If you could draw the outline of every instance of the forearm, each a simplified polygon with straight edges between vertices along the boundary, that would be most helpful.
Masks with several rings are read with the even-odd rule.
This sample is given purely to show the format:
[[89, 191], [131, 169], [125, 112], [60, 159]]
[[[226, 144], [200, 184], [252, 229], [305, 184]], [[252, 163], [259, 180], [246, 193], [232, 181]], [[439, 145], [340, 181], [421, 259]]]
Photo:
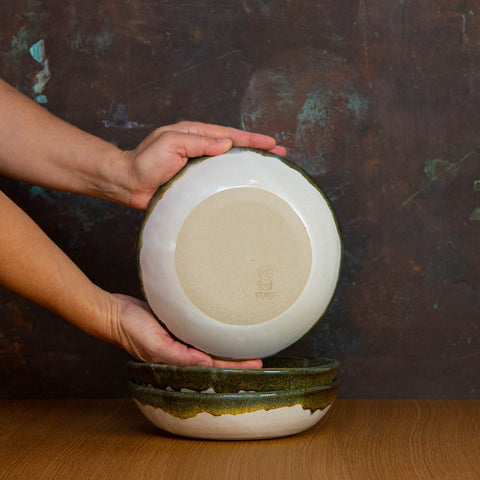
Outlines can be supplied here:
[[115, 313], [111, 311], [114, 307], [109, 294], [92, 283], [79, 269], [46, 235], [29, 217], [6, 196], [0, 191], [0, 282], [10, 289], [55, 312], [79, 327], [86, 332], [99, 338], [112, 342], [114, 338], [110, 320]]
[[25, 182], [53, 189], [90, 195], [115, 201], [125, 204], [128, 171], [127, 163], [122, 151], [114, 146], [59, 119], [0, 79], [0, 173]]

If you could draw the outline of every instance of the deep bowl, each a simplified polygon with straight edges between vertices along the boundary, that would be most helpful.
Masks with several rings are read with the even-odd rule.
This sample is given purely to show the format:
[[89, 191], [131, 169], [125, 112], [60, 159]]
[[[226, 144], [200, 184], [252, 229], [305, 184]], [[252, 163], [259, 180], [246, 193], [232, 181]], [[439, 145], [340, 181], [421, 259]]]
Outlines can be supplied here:
[[144, 415], [155, 425], [163, 430], [180, 436], [205, 439], [236, 440], [275, 438], [299, 433], [313, 426], [325, 415], [336, 398], [339, 386], [337, 382], [329, 385], [310, 388], [269, 392], [223, 394], [215, 393], [174, 392], [129, 382], [129, 390], [135, 402]]
[[263, 368], [257, 369], [212, 368], [202, 367], [183, 367], [168, 365], [148, 364], [137, 362], [130, 362], [128, 367], [131, 379], [138, 383], [164, 389], [171, 389], [178, 391], [185, 389], [200, 391], [211, 389], [218, 393], [236, 393], [240, 391], [252, 391], [259, 392], [311, 388], [329, 384], [334, 380], [339, 367], [339, 362], [333, 359], [321, 358], [272, 357], [263, 360]]
[[191, 160], [178, 175], [161, 187], [151, 201], [139, 234], [138, 264], [143, 293], [153, 312], [172, 334], [189, 344], [214, 356], [242, 359], [268, 357], [286, 348], [307, 333], [324, 314], [333, 296], [339, 277], [342, 253], [341, 235], [336, 217], [326, 195], [306, 172], [285, 159], [268, 152], [244, 148], [235, 148], [222, 155]]

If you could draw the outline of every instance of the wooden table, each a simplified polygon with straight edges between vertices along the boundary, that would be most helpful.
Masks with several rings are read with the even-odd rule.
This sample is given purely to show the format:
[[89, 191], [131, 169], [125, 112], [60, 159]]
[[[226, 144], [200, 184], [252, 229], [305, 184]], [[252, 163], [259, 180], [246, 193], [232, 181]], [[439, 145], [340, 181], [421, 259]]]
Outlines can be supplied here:
[[303, 479], [356, 480], [394, 479], [423, 480], [478, 480], [480, 476], [480, 401], [416, 400], [338, 400], [323, 420], [309, 431], [291, 437], [272, 440], [232, 442], [189, 440], [168, 435], [150, 425], [130, 400], [5, 400], [0, 400], [0, 478], [5, 479], [170, 479], [174, 480], [187, 479], [278, 479], [299, 480]]

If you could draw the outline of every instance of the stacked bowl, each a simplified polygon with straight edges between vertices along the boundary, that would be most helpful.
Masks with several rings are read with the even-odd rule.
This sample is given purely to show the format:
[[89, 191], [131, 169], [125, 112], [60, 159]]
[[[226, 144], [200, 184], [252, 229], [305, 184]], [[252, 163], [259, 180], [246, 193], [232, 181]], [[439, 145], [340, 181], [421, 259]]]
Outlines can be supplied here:
[[129, 366], [130, 379], [129, 390], [136, 404], [147, 418], [161, 429], [177, 435], [194, 438], [232, 440], [273, 438], [295, 434], [310, 428], [326, 414], [336, 397], [339, 386], [335, 379], [339, 364], [336, 360], [323, 358], [299, 358], [274, 357], [264, 360], [262, 369], [238, 369], [172, 366], [131, 362]]
[[138, 247], [138, 269], [144, 296], [154, 314], [174, 337], [214, 357], [228, 359], [266, 359], [262, 369], [229, 369], [130, 364], [130, 392], [144, 414], [155, 424], [167, 431], [190, 437], [228, 439], [269, 438], [297, 433], [310, 427], [326, 413], [336, 396], [339, 386], [334, 380], [338, 367], [336, 360], [279, 358], [273, 357], [309, 332], [328, 309], [338, 282], [342, 256], [342, 244], [339, 226], [328, 198], [311, 177], [296, 165], [270, 152], [246, 148], [235, 148], [221, 155], [190, 160], [184, 169], [159, 189], [149, 205], [140, 231]]

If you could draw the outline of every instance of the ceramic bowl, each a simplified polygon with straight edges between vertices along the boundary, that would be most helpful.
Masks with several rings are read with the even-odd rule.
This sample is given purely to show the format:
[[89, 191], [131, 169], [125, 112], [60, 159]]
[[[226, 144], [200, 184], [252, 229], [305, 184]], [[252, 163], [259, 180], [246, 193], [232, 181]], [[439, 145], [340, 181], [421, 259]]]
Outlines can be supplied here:
[[342, 254], [341, 238], [337, 221], [327, 197], [307, 174], [285, 159], [264, 151], [236, 148], [222, 155], [193, 160], [172, 180], [160, 188], [149, 206], [139, 235], [138, 258], [139, 275], [145, 297], [154, 313], [173, 334], [188, 344], [215, 356], [240, 359], [268, 357], [289, 346], [309, 331], [324, 313], [332, 298], [338, 281]]
[[177, 392], [186, 389], [200, 391], [211, 389], [218, 393], [236, 393], [240, 391], [253, 391], [258, 392], [310, 388], [330, 384], [335, 378], [339, 365], [336, 360], [324, 358], [298, 358], [274, 357], [263, 360], [263, 368], [257, 369], [210, 368], [204, 367], [183, 367], [168, 365], [147, 364], [138, 362], [129, 362], [129, 368], [130, 378], [138, 383], [164, 389], [172, 389]]
[[308, 429], [318, 422], [328, 411], [336, 397], [338, 390], [338, 384], [302, 389], [268, 392], [224, 394], [218, 393], [194, 393], [174, 392], [129, 382], [129, 388], [134, 401], [146, 417], [155, 425], [161, 429], [180, 436], [207, 439], [230, 440], [263, 439], [292, 435]]

